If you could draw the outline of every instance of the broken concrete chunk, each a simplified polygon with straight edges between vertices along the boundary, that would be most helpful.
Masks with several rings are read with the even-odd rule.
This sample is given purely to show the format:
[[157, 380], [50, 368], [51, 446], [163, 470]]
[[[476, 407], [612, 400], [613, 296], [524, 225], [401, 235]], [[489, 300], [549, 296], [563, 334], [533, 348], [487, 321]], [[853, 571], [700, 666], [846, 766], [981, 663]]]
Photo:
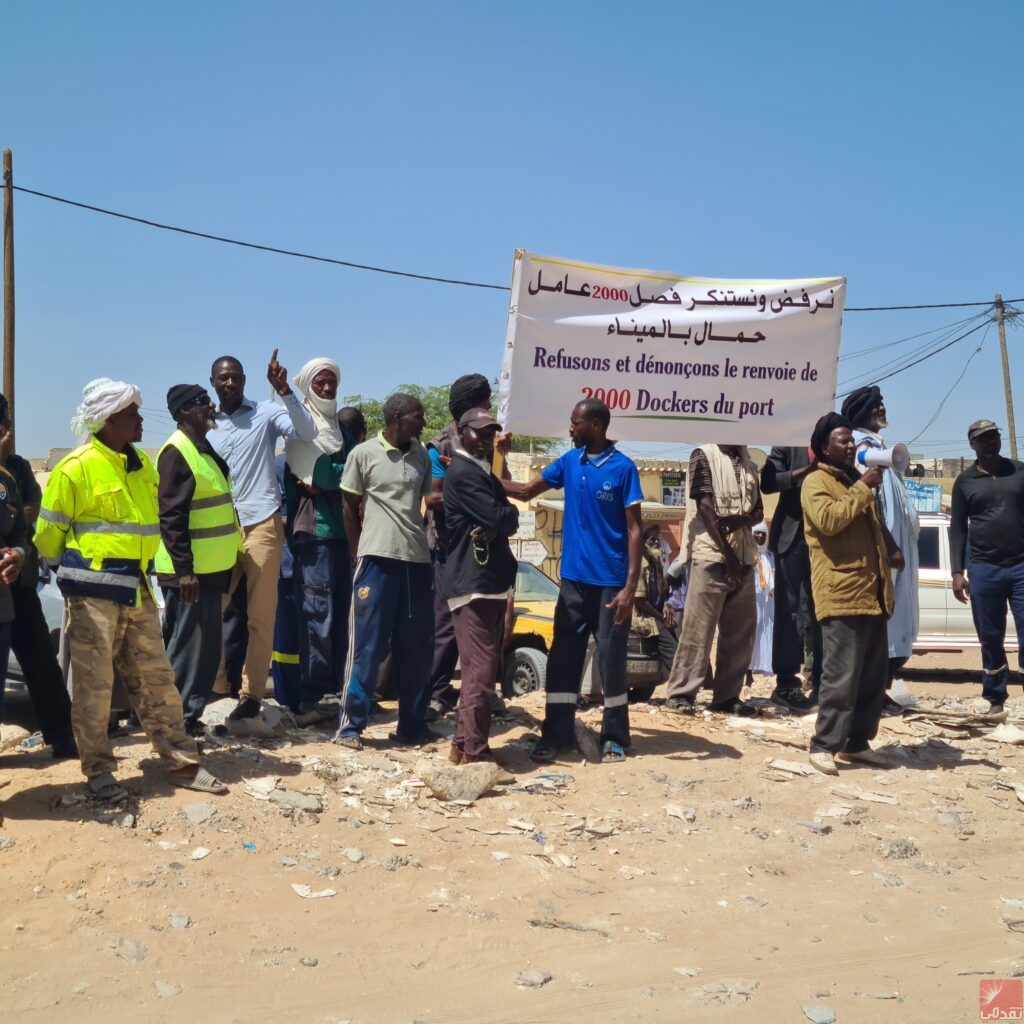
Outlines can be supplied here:
[[504, 770], [497, 764], [490, 762], [479, 762], [458, 766], [425, 764], [417, 768], [416, 774], [423, 781], [435, 798], [446, 801], [466, 800], [473, 801], [493, 788], [498, 779], [504, 774]]

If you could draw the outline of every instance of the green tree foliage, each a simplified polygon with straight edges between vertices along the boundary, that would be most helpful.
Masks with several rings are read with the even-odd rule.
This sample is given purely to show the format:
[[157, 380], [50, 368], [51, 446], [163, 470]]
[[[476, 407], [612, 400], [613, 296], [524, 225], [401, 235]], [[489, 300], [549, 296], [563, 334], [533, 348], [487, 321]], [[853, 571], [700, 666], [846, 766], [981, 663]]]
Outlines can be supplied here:
[[[428, 386], [413, 384], [404, 384], [394, 388], [395, 392], [407, 393], [419, 399], [424, 407], [426, 422], [423, 437], [424, 442], [445, 427], [452, 420], [448, 407], [449, 385], [438, 385]], [[361, 409], [367, 422], [368, 436], [373, 436], [384, 426], [382, 411], [384, 399], [366, 398], [361, 395], [348, 395], [339, 402], [339, 408], [343, 406], [353, 406]], [[512, 450], [516, 452], [533, 452], [541, 455], [554, 453], [562, 444], [562, 439], [546, 437], [534, 437], [516, 434], [513, 438]]]

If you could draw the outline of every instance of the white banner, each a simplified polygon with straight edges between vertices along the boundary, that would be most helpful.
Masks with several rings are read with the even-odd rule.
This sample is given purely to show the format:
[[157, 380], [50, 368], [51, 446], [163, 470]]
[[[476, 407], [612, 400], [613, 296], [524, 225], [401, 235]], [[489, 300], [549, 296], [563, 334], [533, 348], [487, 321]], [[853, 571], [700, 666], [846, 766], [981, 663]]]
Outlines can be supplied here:
[[573, 262], [518, 251], [514, 265], [505, 349], [499, 391], [499, 421], [513, 433], [566, 437], [570, 412], [575, 404], [588, 396], [602, 399], [612, 411], [612, 437], [633, 441], [767, 445], [806, 445], [816, 419], [833, 409], [846, 278], [783, 280], [715, 280]]

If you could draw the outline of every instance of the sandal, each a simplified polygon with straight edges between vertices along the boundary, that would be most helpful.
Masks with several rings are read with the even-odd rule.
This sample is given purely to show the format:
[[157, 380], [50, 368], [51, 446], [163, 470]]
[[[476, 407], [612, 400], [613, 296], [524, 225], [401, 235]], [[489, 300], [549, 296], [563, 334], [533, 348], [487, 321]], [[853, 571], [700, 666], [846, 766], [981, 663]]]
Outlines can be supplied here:
[[534, 746], [529, 756], [530, 760], [535, 763], [544, 764], [552, 763], [557, 760], [558, 750], [553, 744], [541, 738]]
[[175, 771], [169, 772], [169, 778], [173, 785], [183, 788], [215, 795], [222, 795], [228, 793], [228, 787], [216, 778], [204, 768], [199, 766], [194, 776], [183, 775]]
[[618, 763], [626, 761], [626, 750], [622, 745], [614, 741], [606, 740], [602, 745], [602, 752], [601, 761], [606, 764], [611, 763]]
[[110, 772], [105, 772], [88, 778], [87, 787], [90, 795], [102, 801], [109, 801], [122, 799], [128, 796], [128, 790], [118, 782]]

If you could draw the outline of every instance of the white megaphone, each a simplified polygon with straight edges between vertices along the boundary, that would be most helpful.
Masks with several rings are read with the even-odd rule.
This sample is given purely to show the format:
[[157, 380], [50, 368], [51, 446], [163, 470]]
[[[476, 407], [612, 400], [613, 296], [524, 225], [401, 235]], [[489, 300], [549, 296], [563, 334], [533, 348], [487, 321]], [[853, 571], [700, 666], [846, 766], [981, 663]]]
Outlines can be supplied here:
[[902, 477], [910, 465], [910, 454], [906, 445], [902, 443], [897, 443], [891, 447], [884, 449], [868, 448], [858, 451], [856, 456], [857, 464], [866, 469], [876, 467], [890, 468]]

